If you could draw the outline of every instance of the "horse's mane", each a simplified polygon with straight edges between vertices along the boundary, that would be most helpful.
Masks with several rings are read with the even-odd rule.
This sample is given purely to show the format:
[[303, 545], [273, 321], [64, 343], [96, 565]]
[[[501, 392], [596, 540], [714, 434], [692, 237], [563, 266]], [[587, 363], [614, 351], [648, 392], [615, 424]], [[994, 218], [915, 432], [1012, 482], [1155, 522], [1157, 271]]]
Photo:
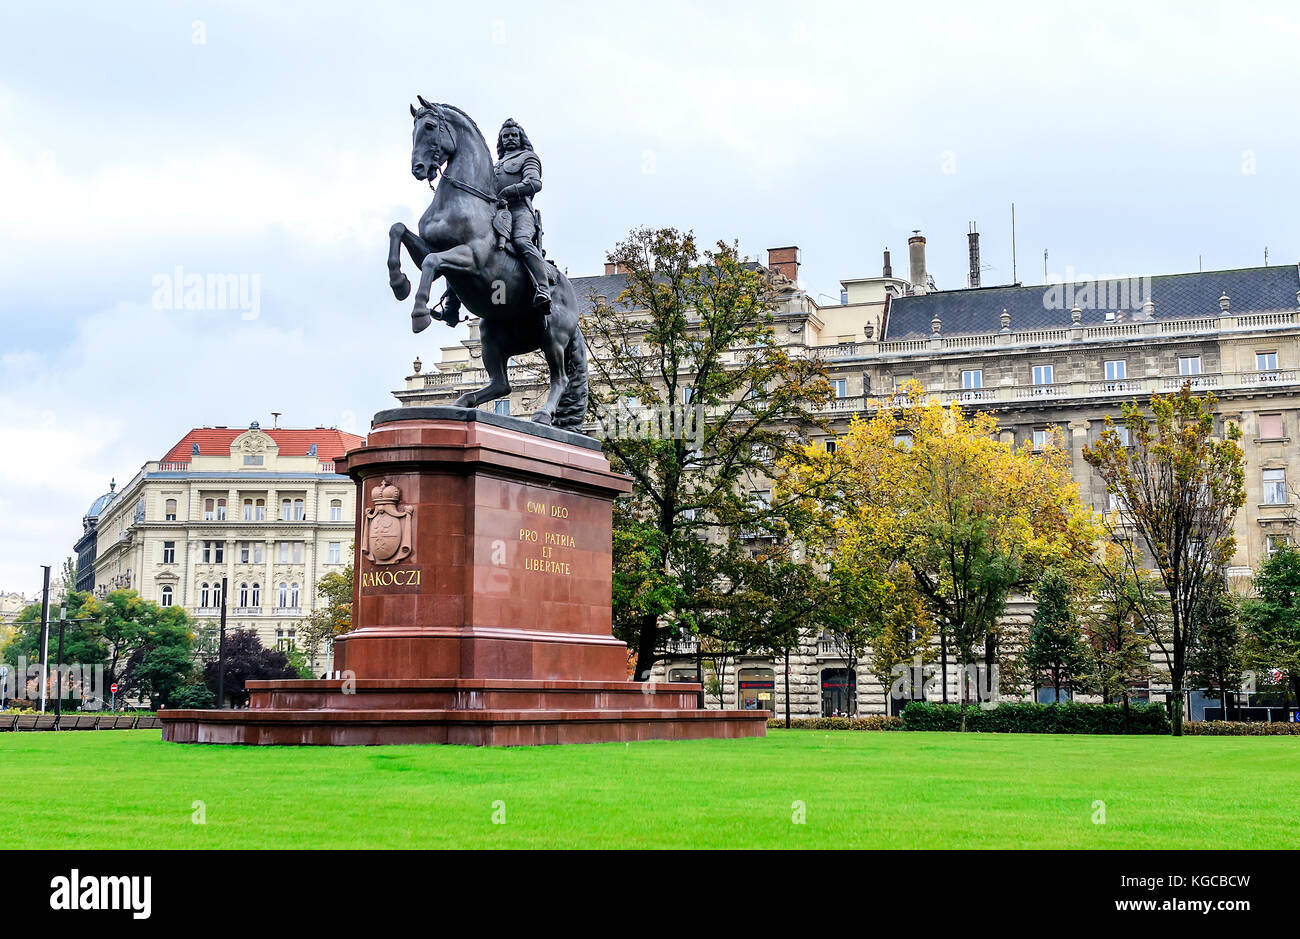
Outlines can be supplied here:
[[463, 117], [478, 134], [483, 143], [484, 147], [488, 149], [490, 154], [491, 150], [488, 146], [486, 138], [472, 117], [467, 113], [456, 106], [444, 103], [439, 103], [438, 107], [447, 109], [456, 113]]

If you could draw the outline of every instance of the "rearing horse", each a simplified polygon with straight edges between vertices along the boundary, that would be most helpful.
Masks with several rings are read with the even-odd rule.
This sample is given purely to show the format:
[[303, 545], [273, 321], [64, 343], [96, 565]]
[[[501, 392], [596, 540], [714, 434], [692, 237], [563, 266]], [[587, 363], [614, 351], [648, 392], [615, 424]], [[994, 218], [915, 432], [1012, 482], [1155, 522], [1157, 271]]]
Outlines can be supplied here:
[[454, 405], [472, 408], [510, 393], [507, 369], [509, 358], [541, 349], [549, 369], [549, 390], [544, 405], [532, 416], [535, 422], [577, 431], [586, 417], [588, 395], [585, 342], [579, 326], [577, 294], [568, 278], [548, 261], [551, 286], [551, 314], [544, 318], [532, 305], [534, 292], [526, 270], [515, 254], [498, 249], [493, 221], [498, 196], [491, 153], [482, 134], [469, 115], [450, 105], [431, 103], [420, 97], [420, 108], [410, 107], [414, 121], [411, 171], [416, 178], [432, 183], [441, 170], [442, 180], [419, 223], [418, 234], [399, 222], [390, 227], [389, 282], [398, 301], [410, 294], [410, 282], [401, 270], [401, 245], [422, 269], [411, 316], [413, 332], [425, 330], [434, 317], [428, 305], [432, 283], [442, 276], [466, 308], [479, 317], [483, 362], [490, 380], [483, 388], [460, 395]]

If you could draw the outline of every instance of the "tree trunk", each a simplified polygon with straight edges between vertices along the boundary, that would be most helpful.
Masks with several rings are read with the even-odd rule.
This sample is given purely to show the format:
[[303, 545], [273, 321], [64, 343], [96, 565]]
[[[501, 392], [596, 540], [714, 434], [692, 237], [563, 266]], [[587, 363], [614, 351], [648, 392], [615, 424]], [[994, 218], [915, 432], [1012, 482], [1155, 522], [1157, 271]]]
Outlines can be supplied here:
[[942, 701], [944, 704], [948, 703], [947, 672], [947, 660], [948, 662], [946, 635], [946, 631], [942, 626], [940, 630], [941, 650], [941, 687]]
[[785, 725], [786, 729], [790, 729], [791, 725], [790, 682], [790, 649], [786, 648], [784, 654], [784, 689]]
[[1173, 690], [1171, 694], [1171, 727], [1172, 735], [1176, 737], [1183, 735], [1183, 677], [1179, 675], [1173, 678]]

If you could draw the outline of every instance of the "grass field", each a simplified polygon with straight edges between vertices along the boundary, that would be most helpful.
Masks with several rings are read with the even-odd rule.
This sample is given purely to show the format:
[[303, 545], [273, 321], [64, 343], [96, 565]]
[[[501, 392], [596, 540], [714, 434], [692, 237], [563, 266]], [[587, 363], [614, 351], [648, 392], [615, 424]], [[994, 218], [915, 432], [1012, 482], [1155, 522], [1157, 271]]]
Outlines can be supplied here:
[[[704, 741], [497, 749], [451, 747], [321, 748], [244, 748], [163, 744], [157, 731], [52, 732], [0, 735], [0, 848], [477, 847], [749, 848], [776, 847], [1294, 848], [1300, 845], [1300, 738], [1133, 737], [774, 731], [764, 740]], [[1105, 802], [1105, 824], [1094, 824], [1096, 800]], [[194, 824], [195, 800], [204, 803], [205, 824]], [[806, 808], [804, 824], [793, 823], [796, 800]]]

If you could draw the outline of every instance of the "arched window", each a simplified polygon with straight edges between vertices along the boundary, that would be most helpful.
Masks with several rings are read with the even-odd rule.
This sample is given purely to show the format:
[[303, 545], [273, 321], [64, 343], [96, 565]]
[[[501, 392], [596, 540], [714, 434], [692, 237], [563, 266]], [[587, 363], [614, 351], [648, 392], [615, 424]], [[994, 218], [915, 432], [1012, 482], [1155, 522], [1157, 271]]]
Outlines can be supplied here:
[[206, 582], [201, 584], [200, 593], [200, 607], [206, 609], [211, 607], [210, 585]]
[[329, 510], [329, 521], [342, 521], [342, 500], [335, 499], [330, 501]]
[[287, 583], [281, 582], [278, 587], [277, 598], [277, 606], [281, 609], [287, 608], [288, 604], [288, 587]]
[[253, 583], [251, 593], [251, 607], [260, 607], [261, 603], [260, 598], [260, 583]]
[[238, 606], [241, 608], [247, 608], [249, 605], [249, 586], [247, 582], [241, 582], [239, 589], [239, 599]]
[[161, 592], [161, 607], [169, 607], [173, 605], [173, 590], [171, 586], [163, 586]]
[[226, 499], [222, 498], [217, 499], [216, 520], [223, 521], [227, 519], [226, 506]]
[[290, 587], [289, 606], [292, 609], [297, 609], [299, 606], [299, 596], [300, 592], [298, 582], [293, 582]]

